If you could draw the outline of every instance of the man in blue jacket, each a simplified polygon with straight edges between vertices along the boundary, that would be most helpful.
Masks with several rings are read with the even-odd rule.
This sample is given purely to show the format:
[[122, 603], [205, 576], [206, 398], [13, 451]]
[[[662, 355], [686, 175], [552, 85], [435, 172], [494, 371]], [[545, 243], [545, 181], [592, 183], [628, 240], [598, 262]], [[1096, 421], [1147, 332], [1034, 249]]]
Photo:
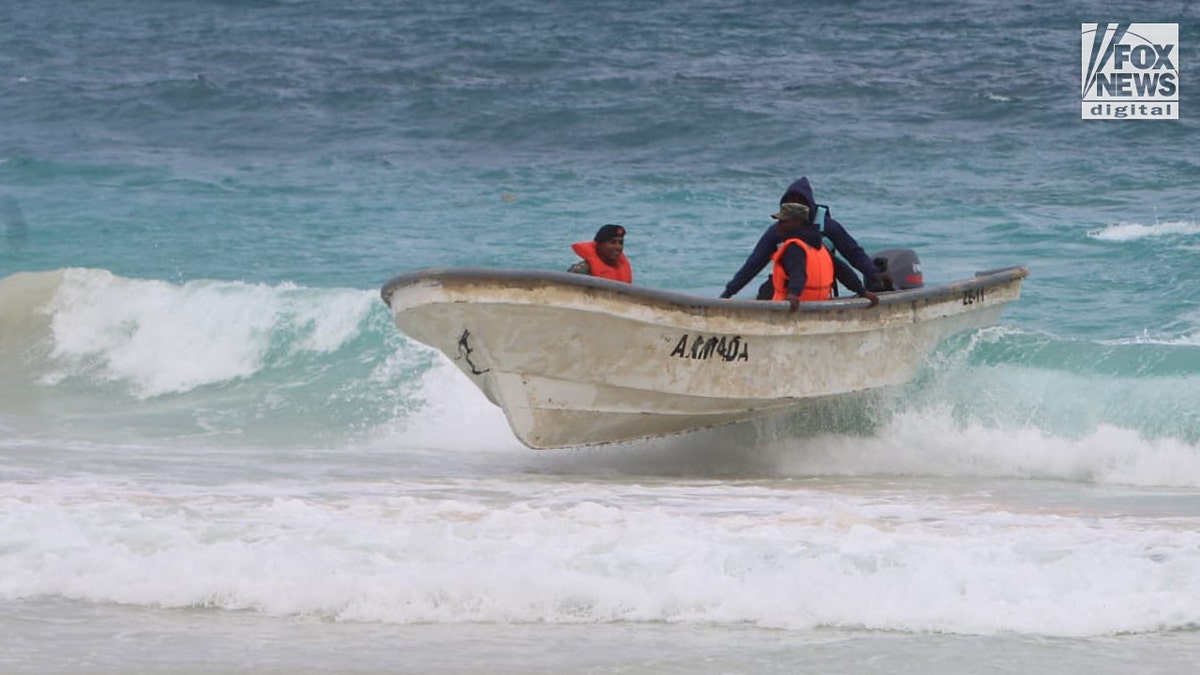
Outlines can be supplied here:
[[[850, 264], [862, 274], [866, 289], [879, 288], [879, 283], [872, 260], [857, 242], [838, 221], [828, 215], [827, 207], [816, 203], [807, 177], [801, 177], [790, 185], [779, 203], [799, 203], [809, 206], [810, 223], [822, 231], [823, 235]], [[720, 298], [731, 298], [756, 277], [769, 262], [784, 238], [778, 227], [773, 223], [761, 237], [744, 264], [727, 284]], [[873, 293], [860, 294], [872, 300], [872, 306], [878, 302]], [[858, 285], [842, 283], [851, 289]], [[843, 270], [839, 270], [839, 281], [841, 281]]]

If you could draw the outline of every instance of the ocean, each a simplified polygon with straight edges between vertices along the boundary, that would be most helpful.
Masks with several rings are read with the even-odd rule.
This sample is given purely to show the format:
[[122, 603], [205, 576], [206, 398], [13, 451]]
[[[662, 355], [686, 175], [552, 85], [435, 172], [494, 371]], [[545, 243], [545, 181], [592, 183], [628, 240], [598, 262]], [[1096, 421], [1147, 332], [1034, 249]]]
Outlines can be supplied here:
[[[888, 673], [1192, 673], [1200, 659], [1200, 84], [1200, 7], [1194, 3], [762, 2], [255, 0], [44, 0], [0, 9], [0, 673]], [[436, 266], [564, 269], [576, 260], [569, 247], [609, 222], [623, 225], [637, 284], [715, 297], [749, 253], [788, 183], [802, 175], [865, 249], [914, 248], [932, 284], [1007, 265], [1028, 264], [1032, 273], [997, 325], [946, 340], [909, 384], [867, 405], [849, 402], [819, 418], [787, 419], [608, 447], [532, 451], [515, 440], [503, 417], [446, 358], [400, 333], [378, 293], [390, 276]], [[1081, 22], [1178, 23], [1179, 120], [1081, 120]]]

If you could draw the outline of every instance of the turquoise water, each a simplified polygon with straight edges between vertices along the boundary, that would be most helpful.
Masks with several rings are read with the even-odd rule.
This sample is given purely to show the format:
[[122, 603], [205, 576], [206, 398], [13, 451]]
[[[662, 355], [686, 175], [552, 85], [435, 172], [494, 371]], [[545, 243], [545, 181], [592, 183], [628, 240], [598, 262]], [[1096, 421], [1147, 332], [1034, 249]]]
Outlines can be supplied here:
[[[1200, 103], [1188, 76], [1200, 25], [1197, 9], [1180, 3], [1146, 11], [1127, 4], [861, 3], [564, 3], [50, 2], [10, 8], [0, 15], [0, 554], [0, 653], [4, 671], [167, 669], [182, 661], [207, 670], [338, 669], [354, 651], [367, 671], [665, 671], [664, 645], [701, 634], [713, 652], [687, 672], [794, 672], [803, 653], [860, 672], [947, 672], [928, 649], [955, 663], [1056, 663], [1055, 672], [1118, 672], [1121, 662], [1168, 673], [1200, 654], [1195, 513], [1200, 502], [1200, 154], [1195, 153]], [[802, 174], [865, 248], [914, 247], [933, 283], [1017, 263], [1033, 272], [998, 326], [947, 341], [910, 385], [881, 402], [812, 419], [601, 449], [535, 454], [515, 441], [500, 415], [444, 359], [396, 331], [377, 291], [393, 274], [442, 265], [563, 269], [575, 260], [568, 246], [607, 222], [622, 223], [638, 283], [715, 297], [752, 247], [787, 184]], [[1179, 22], [1180, 121], [1080, 121], [1078, 24], [1095, 21]], [[236, 633], [241, 655], [208, 661], [179, 636], [217, 642]], [[408, 644], [412, 662], [367, 646], [384, 635]], [[534, 648], [539, 630], [588, 648]], [[446, 650], [481, 658], [477, 664], [446, 660]], [[638, 633], [623, 661], [607, 658]]]

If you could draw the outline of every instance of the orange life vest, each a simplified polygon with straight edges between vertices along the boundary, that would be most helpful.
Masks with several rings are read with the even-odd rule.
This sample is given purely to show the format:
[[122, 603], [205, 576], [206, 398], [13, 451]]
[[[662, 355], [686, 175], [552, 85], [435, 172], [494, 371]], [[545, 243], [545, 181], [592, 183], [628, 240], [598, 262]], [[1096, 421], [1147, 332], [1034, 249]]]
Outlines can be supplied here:
[[597, 251], [597, 244], [593, 241], [585, 241], [572, 244], [572, 250], [589, 264], [590, 275], [628, 283], [632, 283], [632, 271], [630, 263], [625, 255], [621, 254], [615, 266], [610, 265], [602, 260]]
[[806, 252], [806, 280], [804, 289], [799, 296], [800, 301], [814, 301], [831, 299], [834, 279], [834, 268], [832, 258], [828, 250], [823, 246], [812, 247], [797, 237], [784, 241], [773, 255], [774, 266], [772, 275], [774, 291], [773, 300], [785, 300], [787, 296], [787, 287], [788, 279], [782, 263], [783, 254], [789, 245], [798, 245]]

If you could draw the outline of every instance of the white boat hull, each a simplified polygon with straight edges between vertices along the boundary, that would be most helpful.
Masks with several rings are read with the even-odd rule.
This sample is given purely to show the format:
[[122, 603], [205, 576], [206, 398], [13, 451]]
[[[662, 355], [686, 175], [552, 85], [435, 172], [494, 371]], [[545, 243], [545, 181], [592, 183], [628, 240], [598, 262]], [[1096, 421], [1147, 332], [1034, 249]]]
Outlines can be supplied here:
[[443, 352], [504, 412], [516, 436], [531, 448], [553, 448], [616, 442], [682, 432], [751, 419], [816, 399], [901, 384], [911, 379], [927, 355], [947, 336], [994, 323], [1007, 303], [1017, 299], [1027, 268], [1015, 266], [954, 283], [883, 294], [875, 309], [858, 297], [805, 304], [792, 314], [785, 303], [710, 299], [559, 272], [476, 269], [431, 270], [395, 277], [381, 290], [399, 330]]

